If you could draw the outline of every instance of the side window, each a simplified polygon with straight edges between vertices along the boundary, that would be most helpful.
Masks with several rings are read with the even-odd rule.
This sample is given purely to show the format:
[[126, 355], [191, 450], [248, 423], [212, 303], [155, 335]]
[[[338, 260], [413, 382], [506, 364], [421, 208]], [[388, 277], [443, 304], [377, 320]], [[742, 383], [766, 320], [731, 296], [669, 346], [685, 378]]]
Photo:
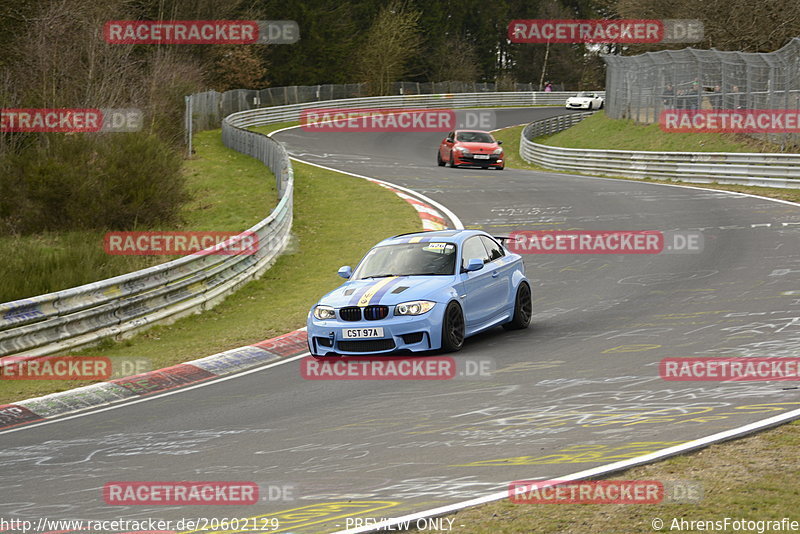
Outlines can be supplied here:
[[496, 242], [492, 239], [481, 235], [481, 239], [489, 255], [489, 261], [493, 261], [504, 256], [505, 254], [502, 247]]
[[468, 261], [474, 258], [480, 258], [486, 263], [490, 261], [486, 250], [479, 236], [475, 236], [466, 240], [462, 247], [462, 268], [466, 268]]
[[452, 131], [447, 134], [447, 139], [451, 141], [455, 140], [454, 139], [454, 131]]

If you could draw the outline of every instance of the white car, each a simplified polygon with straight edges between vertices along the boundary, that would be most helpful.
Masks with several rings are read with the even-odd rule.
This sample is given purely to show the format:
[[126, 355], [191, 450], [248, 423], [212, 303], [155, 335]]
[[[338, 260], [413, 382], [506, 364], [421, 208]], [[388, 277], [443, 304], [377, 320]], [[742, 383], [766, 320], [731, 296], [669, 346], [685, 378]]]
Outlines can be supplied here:
[[601, 96], [594, 93], [580, 92], [576, 96], [570, 97], [566, 100], [565, 108], [570, 109], [586, 109], [590, 110], [595, 109], [603, 109], [604, 98]]

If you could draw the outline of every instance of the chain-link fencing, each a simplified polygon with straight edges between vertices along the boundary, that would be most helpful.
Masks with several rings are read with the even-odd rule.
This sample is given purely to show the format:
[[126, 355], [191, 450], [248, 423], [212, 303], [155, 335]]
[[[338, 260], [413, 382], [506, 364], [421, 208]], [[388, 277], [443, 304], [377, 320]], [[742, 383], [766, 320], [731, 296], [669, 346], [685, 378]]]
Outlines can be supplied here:
[[[771, 53], [748, 53], [731, 51], [687, 49], [650, 52], [634, 56], [605, 55], [604, 59], [607, 65], [606, 92], [606, 112], [609, 117], [631, 119], [638, 123], [656, 123], [664, 110], [800, 110], [800, 38], [795, 38], [782, 48]], [[800, 144], [800, 134], [791, 133], [765, 134], [770, 141], [791, 145]]]

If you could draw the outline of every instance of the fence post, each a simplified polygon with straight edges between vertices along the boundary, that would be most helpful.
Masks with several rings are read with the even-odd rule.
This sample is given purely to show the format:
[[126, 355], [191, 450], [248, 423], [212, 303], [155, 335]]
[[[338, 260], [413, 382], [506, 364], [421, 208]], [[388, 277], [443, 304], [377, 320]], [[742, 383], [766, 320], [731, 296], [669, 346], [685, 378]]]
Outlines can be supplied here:
[[186, 143], [188, 147], [188, 157], [192, 157], [192, 136], [193, 132], [192, 121], [192, 102], [193, 100], [191, 95], [185, 97], [185, 127]]

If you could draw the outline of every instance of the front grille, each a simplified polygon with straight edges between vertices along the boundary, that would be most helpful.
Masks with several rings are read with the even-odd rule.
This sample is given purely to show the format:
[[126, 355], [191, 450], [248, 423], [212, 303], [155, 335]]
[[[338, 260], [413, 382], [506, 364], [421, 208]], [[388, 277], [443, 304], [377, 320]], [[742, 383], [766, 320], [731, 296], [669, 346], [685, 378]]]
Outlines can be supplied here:
[[388, 315], [388, 307], [386, 306], [374, 305], [365, 307], [363, 313], [364, 319], [369, 320], [378, 320], [386, 318]]
[[370, 340], [343, 340], [338, 342], [339, 350], [347, 352], [362, 352], [364, 353], [390, 350], [395, 348], [395, 344], [393, 339], [372, 339]]
[[417, 333], [405, 334], [401, 335], [402, 338], [405, 344], [412, 344], [421, 342], [423, 338], [423, 332], [415, 332]]
[[339, 314], [340, 318], [344, 321], [357, 321], [361, 320], [361, 311], [359, 307], [352, 306], [348, 307], [344, 307], [339, 310]]
[[317, 345], [327, 347], [329, 348], [333, 346], [333, 340], [329, 338], [319, 337], [315, 337], [314, 340]]

